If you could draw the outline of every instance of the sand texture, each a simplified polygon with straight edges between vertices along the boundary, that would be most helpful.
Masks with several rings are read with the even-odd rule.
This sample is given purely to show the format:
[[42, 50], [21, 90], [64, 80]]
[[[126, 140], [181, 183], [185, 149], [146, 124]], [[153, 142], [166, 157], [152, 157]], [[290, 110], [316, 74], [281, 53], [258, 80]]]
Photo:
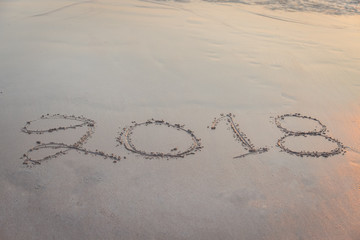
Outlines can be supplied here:
[[226, 1], [94, 0], [86, 1], [32, 0], [0, 0], [0, 240], [78, 239], [171, 240], [360, 240], [360, 18], [358, 1], [315, 0], [301, 1]]

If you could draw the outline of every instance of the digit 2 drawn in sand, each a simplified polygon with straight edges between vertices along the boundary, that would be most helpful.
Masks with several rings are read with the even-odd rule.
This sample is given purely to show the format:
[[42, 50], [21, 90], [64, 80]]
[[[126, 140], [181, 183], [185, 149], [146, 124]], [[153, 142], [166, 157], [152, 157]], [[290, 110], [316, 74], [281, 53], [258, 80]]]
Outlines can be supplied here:
[[249, 152], [245, 154], [244, 154], [234, 157], [235, 158], [239, 158], [244, 157], [251, 154], [258, 154], [269, 151], [267, 150], [269, 149], [265, 147], [263, 148], [255, 148], [255, 147], [247, 137], [244, 133], [239, 130], [239, 125], [235, 123], [234, 122], [233, 117], [236, 117], [232, 114], [230, 113], [226, 115], [222, 114], [221, 113], [220, 118], [215, 118], [211, 126], [211, 130], [215, 130], [218, 123], [222, 120], [227, 119], [227, 123], [231, 125], [230, 126], [234, 133], [237, 140], [241, 142], [242, 146]]
[[[116, 141], [122, 144], [129, 151], [139, 154], [147, 158], [181, 158], [194, 153], [202, 148], [200, 141], [191, 130], [184, 129], [184, 125], [176, 124], [171, 124], [162, 120], [156, 120], [152, 119], [142, 123], [135, 123], [131, 126], [123, 129]], [[321, 157], [327, 157], [336, 155], [341, 153], [345, 153], [345, 149], [349, 149], [360, 154], [358, 150], [345, 146], [339, 141], [326, 135], [326, 126], [316, 119], [308, 116], [304, 116], [298, 113], [294, 114], [286, 114], [275, 117], [275, 123], [280, 130], [286, 134], [277, 141], [277, 146], [287, 153], [298, 156]], [[58, 143], [52, 142], [46, 143], [36, 142], [37, 145], [27, 151], [21, 158], [24, 164], [39, 164], [44, 161], [66, 154], [68, 151], [73, 150], [87, 154], [109, 158], [116, 162], [122, 158], [114, 154], [108, 154], [98, 150], [92, 151], [82, 147], [94, 133], [95, 125], [95, 121], [86, 118], [82, 116], [66, 115], [55, 114], [51, 115], [42, 115], [40, 119], [27, 122], [21, 130], [25, 133], [30, 134], [42, 134], [68, 130], [83, 127], [87, 127], [87, 131], [78, 141], [73, 144]], [[182, 151], [174, 147], [169, 153], [159, 152], [149, 152], [137, 148], [132, 141], [133, 130], [140, 126], [148, 126], [151, 125], [156, 125], [169, 127], [185, 133], [191, 137], [192, 144], [186, 149]], [[321, 152], [317, 151], [295, 151], [285, 146], [286, 139], [290, 137], [300, 137], [314, 136], [319, 136], [337, 145], [333, 150]], [[215, 118], [210, 129], [216, 129], [217, 124], [222, 120], [226, 120], [234, 134], [234, 136], [248, 152], [234, 158], [244, 157], [250, 154], [257, 154], [267, 152], [269, 148], [256, 148], [246, 136], [244, 133], [239, 130], [239, 125], [234, 122], [234, 115], [230, 113], [226, 115], [221, 114], [219, 118]], [[282, 121], [286, 118], [294, 118], [307, 119], [316, 122], [320, 128], [308, 131], [292, 131], [283, 126]], [[33, 130], [29, 128], [33, 122], [41, 119], [54, 119], [73, 120], [80, 123], [64, 127], [60, 127], [43, 130]], [[43, 149], [54, 149], [59, 151], [55, 153], [39, 159], [31, 159], [30, 153]]]
[[[94, 132], [95, 127], [95, 123], [93, 120], [82, 117], [62, 115], [58, 114], [52, 115], [47, 114], [42, 116], [37, 120], [50, 119], [55, 119], [74, 120], [79, 122], [79, 124], [71, 125], [67, 127], [60, 127], [43, 130], [33, 130], [29, 129], [31, 123], [38, 120], [29, 121], [24, 126], [21, 131], [28, 134], [39, 134], [50, 133], [58, 131], [63, 131], [83, 127], [87, 127], [87, 131], [76, 143], [69, 145], [70, 144], [52, 142], [48, 143], [42, 143], [38, 140], [36, 146], [30, 149], [20, 158], [24, 160], [23, 163], [27, 165], [30, 164], [41, 164], [41, 162], [66, 154], [69, 150], [76, 150], [83, 153], [88, 154], [99, 156], [112, 159], [115, 162], [119, 161], [122, 158], [113, 154], [107, 154], [101, 151], [97, 150], [93, 151], [83, 148], [83, 146], [88, 140]], [[42, 149], [63, 149], [55, 153], [47, 156], [40, 159], [33, 159], [29, 156], [31, 152], [36, 151]]]
[[[336, 155], [345, 152], [345, 146], [339, 141], [329, 136], [325, 135], [326, 130], [326, 126], [319, 121], [318, 119], [307, 116], [301, 115], [298, 113], [293, 114], [286, 114], [275, 117], [275, 123], [280, 130], [286, 134], [278, 140], [277, 145], [279, 147], [284, 151], [290, 154], [302, 157], [304, 156], [313, 157], [327, 157]], [[295, 151], [290, 149], [284, 145], [286, 138], [291, 137], [298, 137], [300, 136], [304, 137], [309, 136], [318, 136], [324, 138], [330, 142], [335, 143], [337, 147], [330, 151], [318, 152], [320, 151]], [[308, 119], [316, 122], [320, 126], [320, 130], [315, 129], [310, 131], [293, 131], [286, 129], [288, 128], [283, 127], [281, 123], [285, 118], [293, 118]]]
[[[191, 130], [184, 129], [184, 125], [176, 124], [172, 124], [168, 122], [161, 120], [156, 120], [152, 119], [142, 123], [135, 123], [131, 127], [124, 128], [117, 140], [121, 144], [123, 144], [126, 149], [134, 153], [139, 154], [148, 158], [182, 158], [186, 156], [194, 153], [202, 148], [200, 141], [194, 134]], [[189, 148], [182, 151], [177, 151], [177, 148], [175, 148], [170, 152], [166, 153], [160, 152], [149, 152], [139, 149], [133, 144], [132, 139], [133, 130], [138, 127], [143, 126], [148, 126], [151, 125], [156, 125], [169, 127], [174, 129], [185, 133], [191, 137], [192, 143]]]

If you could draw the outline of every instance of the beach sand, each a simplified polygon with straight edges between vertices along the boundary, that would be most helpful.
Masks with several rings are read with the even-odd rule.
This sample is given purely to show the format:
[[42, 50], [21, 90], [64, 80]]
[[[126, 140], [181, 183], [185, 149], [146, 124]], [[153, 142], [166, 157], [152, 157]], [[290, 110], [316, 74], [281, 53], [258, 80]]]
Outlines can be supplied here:
[[[189, 1], [43, 1], [0, 1], [0, 239], [168, 239], [200, 239], [339, 240], [360, 240], [360, 16], [355, 14], [333, 14], [303, 9], [274, 9], [261, 5], [250, 5], [233, 2]], [[95, 130], [82, 148], [120, 156], [122, 160], [115, 163], [110, 159], [70, 149], [64, 155], [33, 165], [24, 165], [21, 157], [27, 153], [33, 160], [57, 152], [53, 149], [27, 151], [40, 144], [54, 142], [71, 146], [85, 134], [88, 128]], [[93, 120], [95, 125], [35, 134], [22, 131], [29, 121], [28, 130], [40, 130], [71, 126], [79, 121], [60, 119], [39, 119], [46, 114], [74, 115]], [[191, 148], [193, 141], [190, 130], [202, 148], [179, 157], [144, 156], [141, 152], [176, 153]], [[340, 146], [340, 153], [315, 157], [300, 152], [329, 152]], [[180, 124], [180, 128], [158, 124], [136, 126], [149, 120]], [[129, 139], [139, 152], [130, 152], [125, 145], [125, 132], [130, 129]], [[212, 129], [214, 118], [219, 119], [223, 113], [225, 117]], [[229, 112], [236, 127], [238, 134], [229, 122]], [[277, 143], [287, 134], [291, 135], [283, 139], [281, 149]], [[298, 117], [295, 113], [312, 118]], [[262, 147], [268, 151], [257, 152]]]

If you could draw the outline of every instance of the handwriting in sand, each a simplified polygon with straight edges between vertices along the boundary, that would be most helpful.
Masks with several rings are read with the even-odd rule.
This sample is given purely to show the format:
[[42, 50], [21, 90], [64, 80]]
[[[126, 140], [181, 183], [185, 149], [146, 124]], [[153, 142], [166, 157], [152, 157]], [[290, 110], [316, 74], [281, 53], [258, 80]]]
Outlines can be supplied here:
[[[142, 156], [146, 158], [182, 158], [195, 153], [203, 148], [200, 140], [192, 130], [186, 129], [184, 125], [180, 124], [174, 124], [161, 120], [156, 120], [152, 119], [141, 123], [133, 122], [133, 125], [123, 128], [123, 130], [116, 139], [119, 144], [123, 145], [125, 149], [131, 152]], [[295, 113], [296, 114], [286, 114], [275, 117], [275, 124], [285, 135], [277, 141], [276, 146], [286, 153], [302, 157], [329, 157], [340, 154], [344, 154], [347, 147], [343, 145], [340, 141], [332, 137], [326, 135], [327, 129], [325, 125], [316, 118]], [[78, 122], [78, 124], [71, 125], [64, 127], [59, 127], [42, 130], [30, 129], [31, 124], [36, 120], [28, 121], [22, 129], [22, 132], [29, 134], [40, 134], [49, 133], [84, 127], [87, 128], [86, 133], [80, 137], [78, 141], [73, 144], [58, 143], [54, 142], [44, 143], [37, 141], [35, 146], [29, 149], [21, 158], [24, 164], [40, 164], [44, 161], [55, 158], [65, 154], [72, 149], [83, 153], [110, 159], [115, 163], [121, 160], [121, 156], [111, 153], [106, 153], [97, 149], [93, 150], [86, 149], [84, 145], [94, 133], [95, 129], [95, 121], [81, 116], [53, 114], [55, 115], [46, 114], [41, 116], [38, 120], [44, 119], [50, 120], [53, 119], [72, 120]], [[140, 126], [149, 126], [151, 125], [165, 126], [182, 132], [188, 135], [192, 142], [187, 149], [179, 150], [175, 147], [169, 152], [160, 152], [146, 151], [138, 148], [132, 140], [133, 130]], [[239, 129], [239, 124], [235, 123], [235, 115], [230, 114], [222, 114], [212, 122], [211, 129], [215, 130], [217, 125], [222, 121], [229, 125], [233, 133], [236, 140], [240, 142], [242, 147], [248, 152], [233, 158], [240, 158], [254, 154], [261, 154], [268, 151], [269, 147], [255, 147], [249, 138]], [[330, 142], [334, 143], [336, 147], [329, 151], [295, 151], [286, 146], [285, 142], [287, 138], [302, 137], [308, 136], [315, 136], [323, 138]], [[307, 131], [293, 131], [283, 127], [282, 122], [287, 118], [296, 118], [314, 121], [318, 125], [319, 129], [314, 129]], [[38, 159], [34, 159], [30, 156], [32, 152], [37, 151], [43, 149], [52, 149], [57, 151], [57, 152]]]

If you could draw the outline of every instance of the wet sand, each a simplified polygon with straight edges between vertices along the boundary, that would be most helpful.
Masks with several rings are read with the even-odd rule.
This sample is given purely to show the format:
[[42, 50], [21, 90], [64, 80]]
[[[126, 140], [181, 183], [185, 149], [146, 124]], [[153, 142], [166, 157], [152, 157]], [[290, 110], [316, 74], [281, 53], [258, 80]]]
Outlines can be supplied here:
[[[332, 5], [322, 11], [310, 8], [252, 5], [215, 1], [93, 1], [73, 2], [35, 0], [30, 2], [20, 1], [0, 1], [0, 162], [0, 239], [258, 239], [280, 240], [305, 239], [360, 240], [360, 30], [360, 18], [354, 8], [347, 14], [332, 11]], [[42, 159], [55, 154], [59, 149], [65, 152], [35, 165], [25, 159]], [[45, 116], [74, 116], [69, 119]]]

